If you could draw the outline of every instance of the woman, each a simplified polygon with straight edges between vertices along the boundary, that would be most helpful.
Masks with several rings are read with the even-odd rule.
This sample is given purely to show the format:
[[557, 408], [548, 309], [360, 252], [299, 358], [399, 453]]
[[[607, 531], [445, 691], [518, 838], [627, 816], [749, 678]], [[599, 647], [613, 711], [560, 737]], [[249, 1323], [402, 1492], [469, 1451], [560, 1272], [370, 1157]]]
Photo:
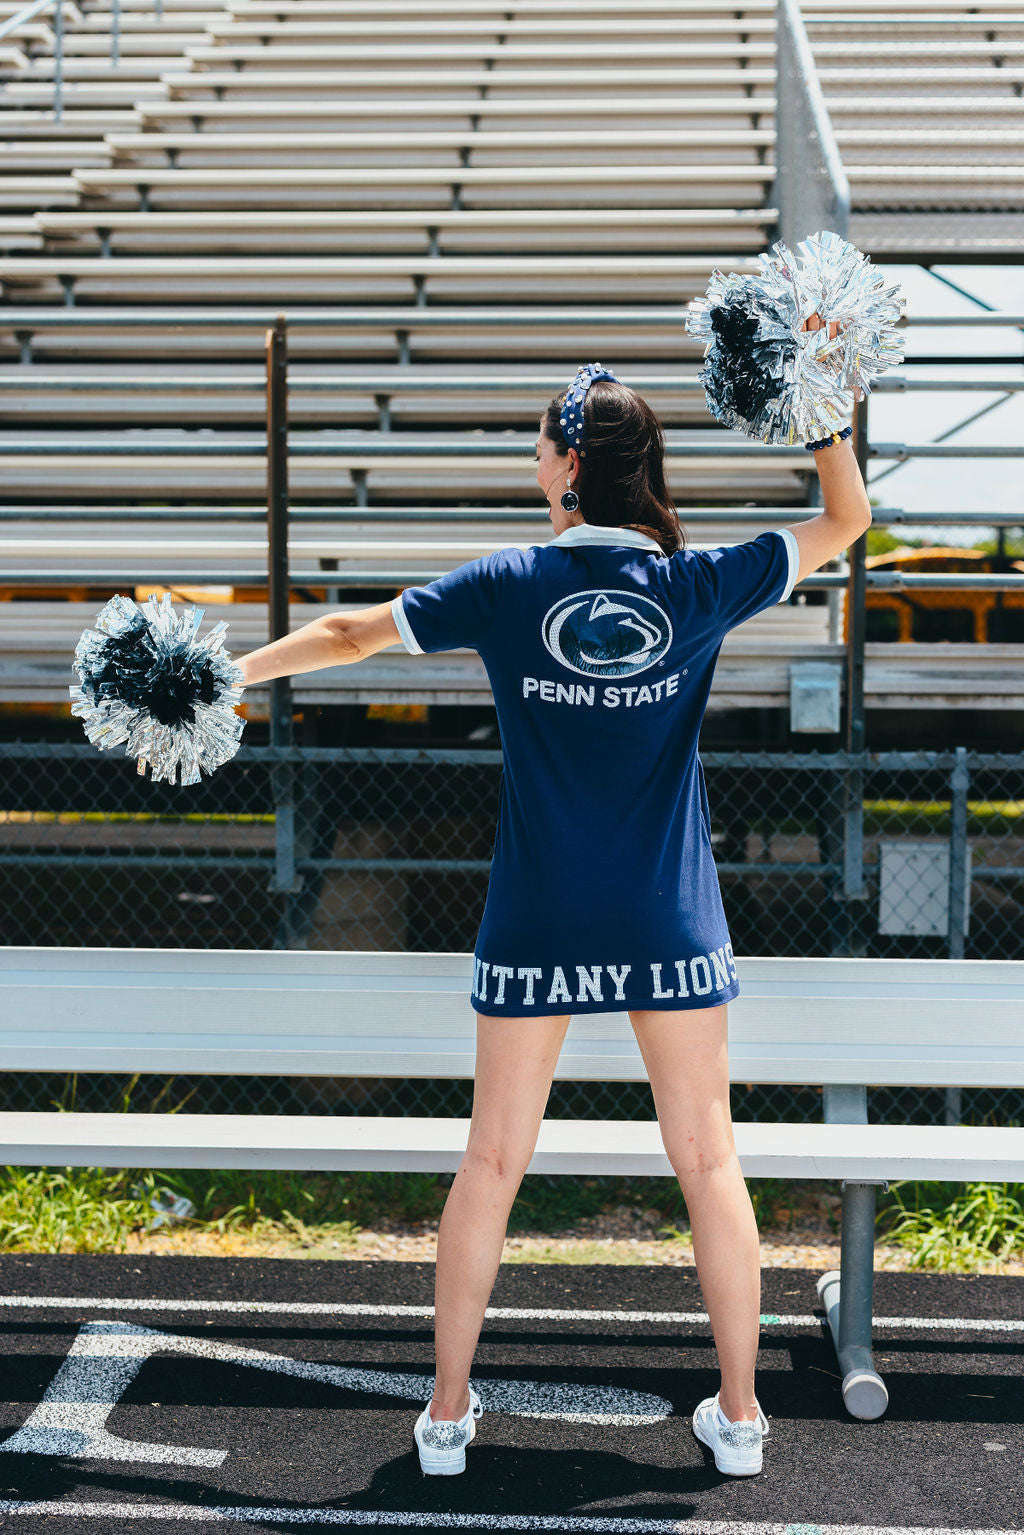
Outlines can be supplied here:
[[643, 399], [595, 363], [583, 369], [541, 417], [535, 462], [555, 536], [542, 544], [500, 549], [372, 608], [322, 617], [240, 660], [247, 684], [364, 658], [399, 642], [415, 653], [477, 648], [491, 683], [504, 748], [500, 806], [488, 892], [475, 952], [472, 996], [477, 1035], [474, 1099], [467, 1148], [449, 1191], [439, 1226], [435, 1284], [435, 1386], [413, 1429], [422, 1469], [431, 1474], [460, 1473], [482, 1406], [468, 1380], [514, 1200], [535, 1145], [561, 1046], [572, 1013], [627, 1009], [649, 1075], [663, 1143], [686, 1200], [698, 1275], [718, 1354], [721, 1389], [694, 1410], [693, 1428], [722, 1471], [743, 1476], [761, 1470], [761, 1441], [769, 1426], [754, 1395], [760, 1309], [759, 1235], [732, 1135], [726, 1005], [740, 990], [710, 843], [710, 817], [696, 742], [719, 649], [728, 629], [790, 595], [794, 584], [851, 545], [872, 520], [867, 493], [849, 439], [813, 450], [825, 497], [822, 514], [729, 548], [688, 551], [664, 478], [662, 427]]

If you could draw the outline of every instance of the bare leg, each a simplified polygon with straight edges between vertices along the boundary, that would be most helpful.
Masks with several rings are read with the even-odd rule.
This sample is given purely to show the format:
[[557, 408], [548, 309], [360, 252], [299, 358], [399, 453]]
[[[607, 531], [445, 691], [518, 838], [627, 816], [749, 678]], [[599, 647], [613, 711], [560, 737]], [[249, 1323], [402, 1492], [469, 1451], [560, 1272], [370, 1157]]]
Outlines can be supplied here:
[[468, 1381], [484, 1315], [499, 1267], [510, 1211], [535, 1147], [557, 1060], [571, 1015], [501, 1018], [477, 1014], [476, 1062], [472, 1118], [466, 1150], [448, 1194], [439, 1226], [435, 1278], [435, 1386], [430, 1408], [432, 1419], [460, 1419], [469, 1408]]
[[631, 1012], [630, 1016], [649, 1075], [665, 1149], [678, 1178], [689, 1213], [697, 1272], [716, 1346], [721, 1374], [720, 1406], [731, 1421], [756, 1419], [755, 1370], [760, 1328], [760, 1272], [759, 1235], [753, 1208], [735, 1149], [730, 1110], [727, 1041], [727, 1003], [709, 1009]]

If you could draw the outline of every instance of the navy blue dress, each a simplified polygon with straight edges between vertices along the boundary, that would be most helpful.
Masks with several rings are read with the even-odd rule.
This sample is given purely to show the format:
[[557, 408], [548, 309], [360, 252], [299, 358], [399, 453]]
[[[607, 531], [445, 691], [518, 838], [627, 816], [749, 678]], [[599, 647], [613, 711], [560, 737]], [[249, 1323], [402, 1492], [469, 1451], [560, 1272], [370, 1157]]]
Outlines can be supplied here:
[[710, 841], [710, 814], [697, 741], [718, 654], [727, 630], [792, 593], [800, 557], [792, 530], [771, 531], [735, 546], [665, 555], [654, 540], [634, 529], [575, 524], [545, 543], [505, 547], [397, 596], [392, 609], [405, 647], [414, 654], [472, 647], [482, 658], [492, 689], [504, 751], [499, 810], [486, 902], [475, 947], [471, 1006], [481, 1014], [510, 1017], [714, 1006], [738, 996], [739, 981]]

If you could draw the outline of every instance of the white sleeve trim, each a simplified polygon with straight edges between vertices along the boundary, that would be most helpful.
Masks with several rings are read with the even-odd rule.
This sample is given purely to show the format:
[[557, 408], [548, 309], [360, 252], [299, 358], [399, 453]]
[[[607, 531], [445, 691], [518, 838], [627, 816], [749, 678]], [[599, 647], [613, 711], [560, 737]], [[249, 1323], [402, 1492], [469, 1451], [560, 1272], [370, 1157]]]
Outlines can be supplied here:
[[789, 564], [788, 575], [785, 587], [778, 602], [786, 601], [791, 594], [799, 573], [799, 545], [791, 529], [785, 528], [776, 530], [786, 543]]
[[415, 638], [404, 610], [401, 592], [393, 600], [391, 607], [395, 622], [405, 648], [412, 653], [425, 653]]

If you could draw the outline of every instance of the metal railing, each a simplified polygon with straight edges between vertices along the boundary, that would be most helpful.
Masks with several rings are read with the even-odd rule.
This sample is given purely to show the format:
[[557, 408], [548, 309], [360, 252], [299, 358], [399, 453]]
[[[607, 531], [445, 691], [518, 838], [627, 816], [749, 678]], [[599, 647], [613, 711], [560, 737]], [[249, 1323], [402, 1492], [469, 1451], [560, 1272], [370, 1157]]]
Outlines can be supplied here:
[[779, 210], [779, 233], [792, 250], [805, 236], [823, 229], [832, 230], [844, 238], [848, 237], [851, 201], [850, 189], [821, 87], [799, 0], [777, 0], [776, 19], [776, 176], [774, 200]]
[[[866, 539], [863, 535], [850, 549], [849, 573], [819, 571], [803, 579], [803, 590], [847, 589], [848, 595], [847, 652], [846, 745], [851, 754], [864, 751], [864, 651], [866, 632], [866, 595], [868, 588], [1024, 590], [1024, 574], [928, 573], [865, 570]], [[268, 453], [268, 640], [276, 640], [288, 632], [288, 538], [289, 516], [288, 460], [295, 447], [289, 445], [287, 413], [288, 388], [287, 325], [283, 315], [266, 337], [267, 443], [273, 447]], [[337, 571], [323, 570], [312, 579], [339, 592], [346, 586], [395, 586], [395, 572]], [[271, 713], [273, 745], [288, 745], [292, 714], [290, 678], [275, 680]], [[855, 441], [862, 474], [866, 483], [868, 457], [885, 455], [886, 450], [868, 445], [868, 397], [857, 406], [855, 414]], [[1024, 522], [1024, 516], [988, 514], [989, 521], [1012, 527]], [[888, 453], [907, 457], [910, 450], [904, 445], [889, 445]], [[439, 570], [415, 575], [415, 581], [429, 580], [444, 572]], [[1003, 450], [991, 447], [972, 450], [984, 457]], [[1024, 445], [1007, 445], [1008, 454], [1024, 454]], [[805, 450], [790, 450], [772, 449], [792, 458]], [[756, 450], [758, 445], [739, 443], [729, 447]], [[818, 490], [816, 477], [809, 489]], [[947, 451], [956, 456], [956, 446]]]
[[[443, 567], [337, 570], [335, 560], [321, 560], [318, 571], [292, 570], [287, 552], [291, 520], [324, 520], [324, 509], [291, 510], [287, 470], [291, 458], [344, 452], [336, 437], [324, 444], [316, 432], [297, 442], [290, 439], [288, 419], [289, 380], [287, 342], [290, 319], [280, 314], [265, 335], [265, 361], [266, 429], [239, 442], [118, 441], [102, 449], [122, 455], [221, 455], [228, 451], [267, 459], [267, 530], [268, 642], [288, 632], [290, 585], [316, 583], [340, 600], [346, 587], [394, 589], [398, 585], [427, 582], [444, 573]], [[866, 569], [866, 536], [850, 547], [848, 573], [818, 571], [801, 581], [801, 590], [846, 590], [848, 596], [845, 743], [851, 754], [864, 751], [864, 664], [868, 589], [1017, 591], [1024, 589], [1024, 575], [1011, 572], [925, 573]], [[1024, 455], [1024, 445], [870, 444], [868, 434], [869, 396], [856, 407], [854, 442], [865, 483], [871, 457], [903, 462], [915, 457], [1015, 457]], [[506, 440], [390, 444], [385, 431], [375, 443], [359, 443], [358, 455], [416, 454], [443, 458], [470, 456], [509, 456], [514, 451]], [[5, 581], [29, 586], [96, 581], [96, 571], [36, 568], [6, 570]], [[251, 584], [254, 572], [222, 568], [161, 571], [164, 583]], [[1024, 514], [938, 511], [916, 516], [916, 521], [977, 524], [1001, 528], [1024, 526]], [[272, 743], [284, 747], [290, 740], [292, 701], [290, 678], [280, 678], [272, 686]], [[742, 456], [765, 451], [756, 443], [727, 441], [722, 444], [668, 444], [667, 456]], [[503, 520], [523, 521], [526, 511], [485, 512], [473, 508], [445, 512], [442, 518], [499, 524]], [[733, 514], [758, 521], [758, 508], [724, 508], [681, 513], [684, 523], [720, 522]], [[878, 380], [877, 392], [945, 388], [951, 382], [892, 376]], [[35, 451], [42, 455], [81, 452], [80, 443], [19, 443], [16, 452]], [[127, 583], [152, 580], [151, 568], [104, 569], [108, 582]], [[968, 388], [983, 387], [1006, 394], [1024, 389], [1024, 379], [968, 380]], [[346, 515], [358, 518], [369, 503], [364, 470], [354, 470], [356, 504]], [[915, 515], [896, 508], [878, 508], [872, 514], [880, 524], [914, 521]], [[802, 448], [776, 447], [770, 453], [803, 464], [807, 458]], [[1020, 329], [1021, 316], [991, 314], [977, 318]], [[109, 506], [91, 510], [108, 521], [113, 515]], [[815, 476], [808, 479], [809, 496], [820, 492]], [[291, 803], [284, 772], [282, 804]], [[406, 516], [382, 507], [381, 518]], [[966, 324], [976, 316], [945, 317]], [[344, 520], [345, 511], [330, 511], [327, 516]], [[934, 317], [923, 316], [914, 323], [931, 325]], [[777, 510], [760, 515], [777, 523]], [[311, 382], [319, 389], [330, 383], [323, 378]], [[695, 379], [678, 384], [697, 389]]]
[[[64, 43], [64, 0], [34, 0], [30, 4], [0, 25], [0, 39], [14, 34], [20, 27], [51, 6], [55, 6], [54, 31], [54, 121], [62, 121], [62, 98]], [[115, 67], [119, 61], [120, 25], [120, 0], [111, 0], [110, 55], [111, 65]], [[154, 15], [156, 23], [161, 24], [163, 17], [163, 0], [154, 0]]]

